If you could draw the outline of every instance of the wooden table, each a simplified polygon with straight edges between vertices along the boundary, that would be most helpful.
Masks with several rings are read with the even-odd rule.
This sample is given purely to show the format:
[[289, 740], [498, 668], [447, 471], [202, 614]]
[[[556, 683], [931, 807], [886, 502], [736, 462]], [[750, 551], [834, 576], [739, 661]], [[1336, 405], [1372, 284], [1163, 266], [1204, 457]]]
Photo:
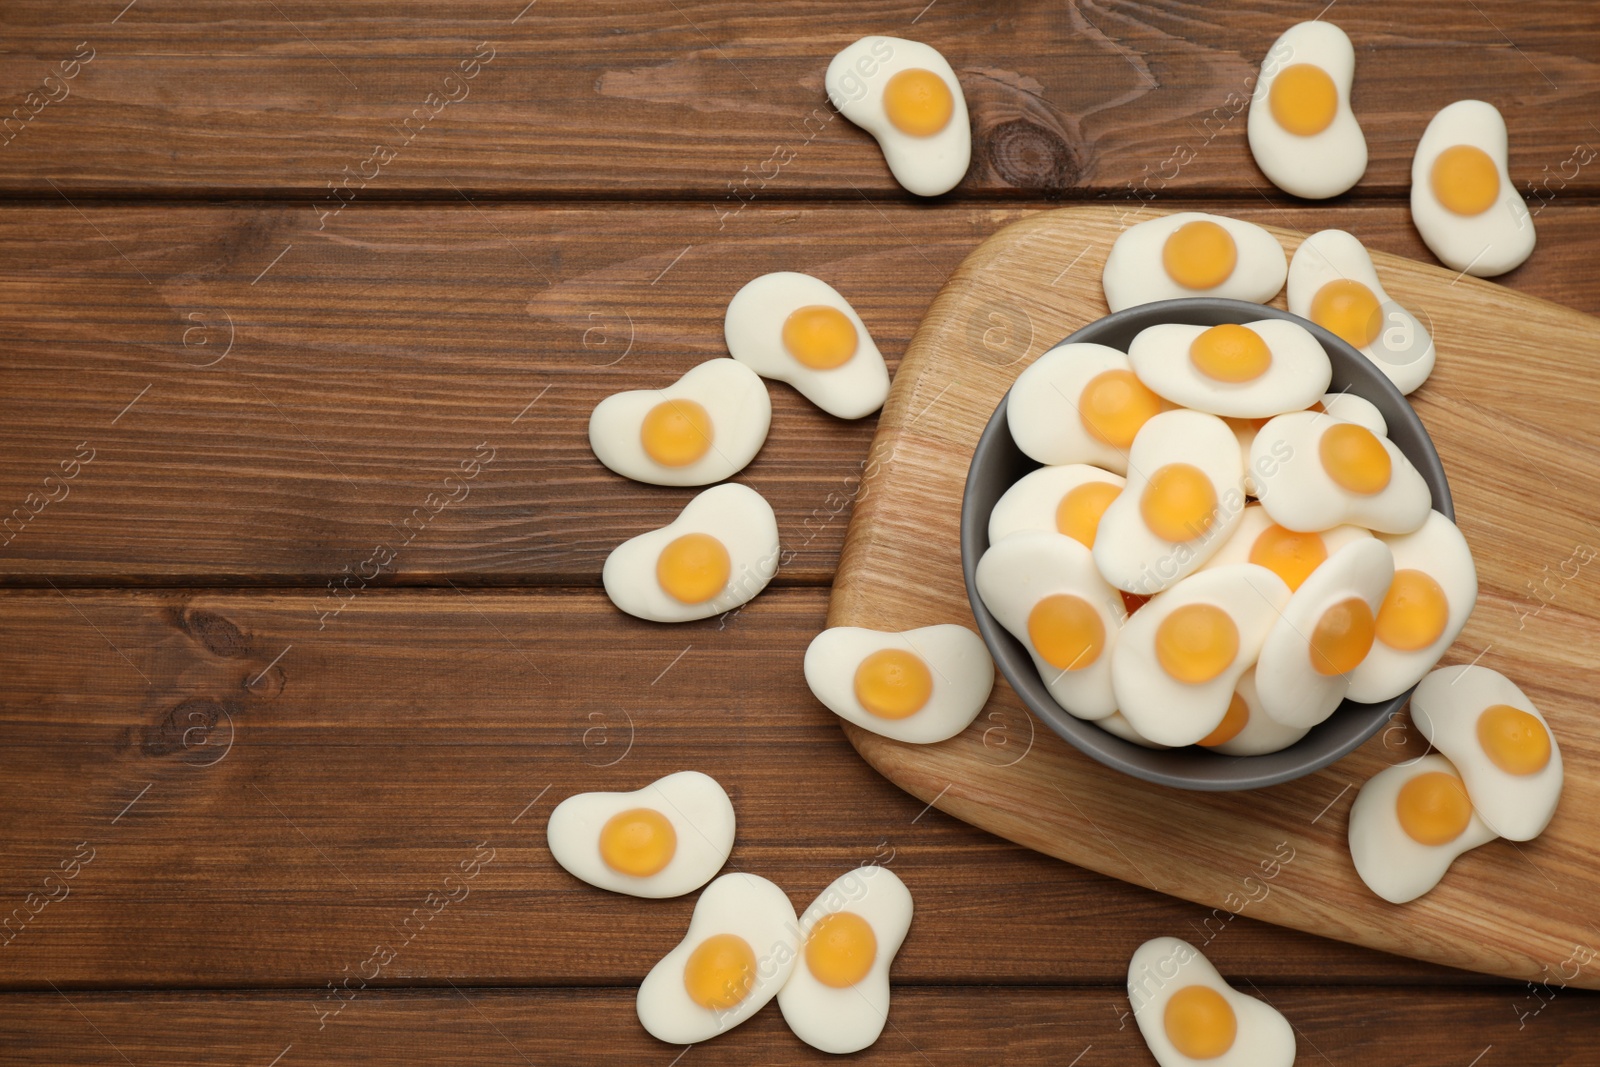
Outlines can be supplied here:
[[[599, 591], [600, 563], [616, 542], [667, 520], [691, 493], [632, 484], [602, 470], [585, 443], [587, 412], [610, 391], [659, 385], [722, 351], [721, 316], [730, 294], [756, 273], [791, 268], [821, 275], [853, 301], [893, 364], [946, 275], [988, 232], [1060, 200], [1155, 198], [1309, 230], [1338, 225], [1387, 250], [1426, 259], [1405, 207], [1410, 151], [1432, 111], [1460, 96], [1495, 101], [1512, 125], [1511, 169], [1538, 214], [1539, 251], [1504, 284], [1599, 313], [1600, 40], [1588, 5], [1539, 0], [1414, 5], [1342, 0], [1329, 13], [1357, 43], [1356, 106], [1372, 151], [1358, 191], [1333, 205], [1301, 205], [1273, 191], [1248, 158], [1240, 103], [1267, 45], [1322, 4], [791, 4], [236, 0], [8, 0], [0, 20], [0, 413], [0, 788], [1, 1062], [20, 1064], [596, 1063], [785, 1063], [823, 1059], [789, 1034], [775, 1008], [692, 1052], [654, 1042], [633, 1018], [633, 987], [681, 933], [694, 900], [641, 901], [594, 891], [555, 868], [542, 841], [550, 806], [577, 790], [633, 788], [671, 770], [701, 768], [728, 786], [740, 818], [731, 867], [773, 877], [800, 907], [846, 867], [875, 857], [903, 875], [918, 916], [896, 966], [892, 1025], [866, 1058], [902, 1063], [1147, 1063], [1121, 987], [1132, 948], [1157, 934], [1201, 938], [1225, 975], [1280, 1007], [1299, 1029], [1302, 1064], [1595, 1064], [1600, 998], [1566, 989], [1498, 983], [1221, 915], [1050, 861], [960, 824], [879, 780], [803, 686], [800, 655], [821, 621], [873, 422], [838, 423], [776, 385], [771, 439], [740, 477], [773, 501], [790, 558], [772, 587], [733, 619], [665, 628], [620, 616]], [[871, 139], [826, 108], [821, 73], [837, 48], [868, 32], [912, 36], [939, 47], [959, 71], [976, 124], [973, 168], [962, 188], [937, 203], [914, 202], [893, 185]]]

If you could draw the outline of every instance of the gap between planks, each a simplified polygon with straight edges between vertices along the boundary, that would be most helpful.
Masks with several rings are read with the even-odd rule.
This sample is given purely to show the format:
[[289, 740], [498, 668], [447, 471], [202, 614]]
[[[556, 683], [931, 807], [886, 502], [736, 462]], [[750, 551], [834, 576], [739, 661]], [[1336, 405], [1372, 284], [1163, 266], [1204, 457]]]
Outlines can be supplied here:
[[[788, 190], [782, 197], [756, 197], [742, 203], [771, 207], [827, 203], [922, 206], [932, 211], [995, 206], [1046, 209], [1077, 204], [1140, 204], [1182, 210], [1188, 205], [1211, 203], [1240, 203], [1257, 208], [1263, 202], [1278, 208], [1326, 207], [1330, 210], [1409, 204], [1410, 186], [1377, 186], [1328, 201], [1303, 200], [1274, 190], [1225, 186], [1184, 188], [1182, 196], [1153, 195], [1148, 198], [1112, 194], [1119, 191], [1080, 189], [1050, 195], [1027, 189], [960, 192], [926, 200], [893, 190], [867, 191], [850, 186]], [[422, 205], [485, 203], [533, 206], [656, 206], [721, 204], [731, 200], [727, 193], [693, 189], [619, 195], [600, 190], [543, 190], [535, 194], [521, 188], [418, 188], [366, 191], [356, 204]], [[255, 188], [229, 188], [71, 189], [71, 204], [110, 207], [160, 204], [250, 207], [286, 203], [316, 203], [326, 198], [325, 189], [268, 186]], [[24, 207], [71, 206], [60, 191], [45, 189], [0, 189], [0, 205]], [[1558, 199], [1544, 202], [1544, 207], [1600, 203], [1600, 189], [1563, 189]], [[1523, 198], [1532, 209], [1541, 201]]]

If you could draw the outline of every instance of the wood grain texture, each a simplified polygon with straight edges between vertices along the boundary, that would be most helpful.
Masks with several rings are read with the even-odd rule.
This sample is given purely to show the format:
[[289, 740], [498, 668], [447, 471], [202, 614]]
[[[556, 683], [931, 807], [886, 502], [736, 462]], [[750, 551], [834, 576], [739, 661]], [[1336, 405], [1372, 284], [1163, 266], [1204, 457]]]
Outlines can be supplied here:
[[[46, 0], [7, 3], [0, 114], [13, 116], [0, 144], [0, 192], [18, 194], [297, 195], [332, 209], [346, 201], [426, 194], [695, 196], [731, 213], [747, 202], [822, 195], [902, 198], [870, 136], [830, 112], [821, 84], [828, 61], [842, 46], [868, 33], [912, 37], [938, 47], [956, 68], [975, 121], [974, 166], [955, 196], [1207, 195], [1269, 189], [1245, 146], [1243, 109], [1263, 55], [1283, 29], [1316, 13], [1305, 4], [1266, 0], [1214, 8], [1152, 3], [1064, 5], [1043, 0], [997, 7], [972, 0], [754, 5], [733, 2], [596, 5], [574, 0], [505, 0], [467, 7], [415, 0], [386, 4], [143, 0], [119, 15], [117, 3], [70, 9]], [[1411, 153], [1429, 117], [1447, 102], [1472, 96], [1496, 103], [1512, 120], [1512, 179], [1541, 198], [1596, 190], [1594, 113], [1600, 52], [1587, 6], [1555, 0], [1395, 7], [1377, 0], [1343, 0], [1331, 15], [1351, 36], [1358, 54], [1353, 104], [1371, 149], [1363, 194], [1397, 196], [1408, 183]], [[62, 62], [92, 54], [63, 80]]]
[[[305, 205], [15, 206], [0, 219], [0, 582], [219, 584], [465, 583], [597, 585], [603, 557], [622, 539], [667, 521], [693, 492], [633, 484], [601, 468], [586, 444], [588, 412], [611, 391], [663, 385], [702, 360], [725, 354], [721, 326], [726, 300], [751, 276], [777, 269], [803, 269], [834, 283], [857, 307], [893, 366], [942, 281], [981, 239], [1030, 210], [788, 205], [750, 209], [723, 232], [705, 207], [567, 208], [463, 204], [434, 206], [357, 205], [321, 232]], [[765, 449], [740, 477], [774, 503], [786, 552], [779, 583], [826, 583], [832, 576], [873, 427], [828, 418], [785, 385], [773, 384], [774, 424]], [[1541, 248], [1506, 282], [1517, 289], [1600, 313], [1600, 262], [1583, 252], [1600, 207], [1560, 202], [1540, 214]], [[1248, 219], [1311, 228], [1336, 222], [1390, 253], [1427, 256], [1401, 206], [1277, 209], [1264, 205], [1231, 212]], [[472, 480], [460, 475], [483, 444], [494, 456]], [[376, 576], [369, 561], [381, 546], [396, 557]], [[82, 445], [93, 459], [62, 480]]]
[[[1272, 190], [1245, 148], [1242, 95], [1272, 39], [1323, 5], [1255, 0], [1218, 7], [1160, 2], [634, 3], [243, 0], [8, 0], [0, 10], [0, 774], [0, 1060], [7, 1064], [419, 1064], [818, 1063], [770, 1007], [737, 1032], [687, 1051], [648, 1039], [633, 1017], [633, 985], [680, 934], [693, 902], [625, 899], [585, 887], [552, 865], [542, 820], [559, 797], [699, 766], [729, 786], [740, 818], [732, 865], [775, 877], [798, 907], [849, 865], [887, 859], [916, 893], [917, 920], [896, 964], [892, 1027], [863, 1061], [907, 1063], [1148, 1063], [1120, 988], [1131, 950], [1158, 933], [1199, 943], [1240, 989], [1269, 997], [1300, 1029], [1302, 1064], [1588, 1064], [1600, 1000], [1567, 987], [1516, 985], [1346, 944], [1229, 913], [1058, 861], [965, 824], [874, 773], [804, 687], [798, 664], [824, 613], [877, 420], [839, 424], [775, 384], [773, 434], [743, 480], [774, 503], [787, 556], [775, 587], [730, 620], [661, 628], [619, 616], [595, 588], [613, 544], [670, 518], [691, 492], [636, 485], [603, 471], [585, 443], [587, 413], [608, 392], [658, 385], [722, 351], [726, 299], [755, 274], [792, 268], [823, 276], [854, 302], [894, 367], [945, 279], [987, 236], [1058, 198], [1209, 207], [1293, 229], [1350, 228], [1371, 247], [1427, 261], [1402, 201], [1412, 149], [1433, 110], [1460, 96], [1494, 101], [1511, 123], [1511, 173], [1537, 215], [1540, 250], [1503, 284], [1597, 315], [1600, 45], [1586, 6], [1551, 0], [1425, 6], [1342, 0], [1330, 12], [1359, 50], [1354, 102], [1373, 160], [1353, 198], [1307, 207]], [[954, 63], [974, 117], [974, 165], [958, 190], [917, 204], [893, 183], [872, 138], [827, 110], [821, 73], [838, 47], [868, 32], [926, 39]], [[963, 761], [1055, 760], [1018, 707], [998, 704], [960, 744]], [[1566, 619], [1586, 585], [1565, 592], [1506, 647], [1590, 666]], [[1537, 522], [1480, 506], [1473, 541], [1519, 549]], [[1523, 469], [1490, 463], [1487, 448], [1452, 458], [1500, 494]], [[1520, 445], [1552, 432], [1532, 411], [1503, 428]], [[1593, 418], [1560, 428], [1590, 463]], [[975, 330], [977, 346], [1020, 324], [1006, 317]], [[1161, 890], [1187, 892], [1139, 853]], [[395, 953], [369, 980], [376, 945]]]
[[[120, 1063], [174, 1067], [221, 1063], [268, 1064], [281, 1053], [280, 1067], [311, 1063], [476, 1064], [488, 1067], [590, 1067], [599, 1051], [622, 1062], [668, 1064], [683, 1048], [657, 1043], [637, 1025], [630, 989], [533, 990], [473, 989], [459, 985], [424, 992], [360, 992], [320, 1030], [314, 991], [220, 994], [26, 994], [0, 1000], [0, 1043], [14, 1067]], [[1245, 992], [1267, 998], [1296, 1024], [1300, 1063], [1364, 1064], [1373, 1067], [1461, 1067], [1493, 1045], [1495, 1057], [1512, 1047], [1518, 1057], [1542, 1067], [1582, 1067], [1593, 1063], [1592, 1034], [1600, 1022], [1600, 999], [1562, 992], [1519, 1025], [1517, 994], [1503, 990], [1409, 991], [1401, 998], [1358, 989], [1311, 989], [1244, 982], [1223, 958], [1218, 965]], [[990, 986], [896, 987], [886, 1031], [874, 1047], [845, 1062], [893, 1065], [992, 1063], [1062, 1066], [1078, 1055], [1083, 1066], [1152, 1063], [1131, 1017], [1124, 989], [1112, 986], [1002, 990]], [[770, 1005], [737, 1029], [683, 1055], [697, 1064], [788, 1064], [841, 1062], [804, 1045], [790, 1033], [776, 1007]]]
[[[677, 769], [705, 769], [730, 789], [740, 823], [730, 866], [774, 878], [800, 907], [853, 864], [886, 861], [916, 893], [917, 926], [895, 965], [900, 982], [1118, 983], [1137, 944], [1160, 933], [1204, 941], [1255, 980], [1300, 983], [1457, 984], [1480, 979], [1264, 926], [1065, 865], [965, 825], [891, 786], [858, 757], [801, 679], [800, 662], [827, 609], [824, 590], [769, 591], [732, 620], [664, 628], [624, 617], [595, 593], [440, 590], [367, 592], [319, 631], [315, 592], [13, 592], [0, 597], [0, 727], [7, 744], [0, 785], [0, 985], [13, 989], [280, 986], [311, 988], [363, 975], [375, 986], [633, 984], [681, 934], [695, 898], [648, 902], [593, 890], [558, 869], [544, 846], [544, 820], [557, 801], [578, 791], [631, 789]], [[1006, 762], [1027, 747], [1030, 725], [1020, 717], [986, 722], [990, 757]], [[397, 955], [378, 975], [361, 966], [380, 943]], [[481, 843], [493, 856], [466, 879], [476, 857]]]
[[[1044, 730], [1025, 761], [998, 767], [975, 728], [943, 744], [911, 747], [847, 726], [852, 742], [891, 780], [963, 819], [1081, 865], [1212, 906], [1242, 910], [1259, 919], [1440, 963], [1527, 980], [1561, 971], [1573, 985], [1600, 987], [1594, 909], [1600, 890], [1593, 863], [1600, 812], [1600, 736], [1589, 708], [1592, 677], [1600, 664], [1600, 604], [1591, 582], [1572, 582], [1555, 597], [1533, 582], [1596, 538], [1592, 503], [1600, 489], [1600, 434], [1589, 415], [1598, 399], [1587, 355], [1600, 341], [1600, 321], [1439, 269], [1380, 254], [1376, 265], [1391, 297], [1430, 321], [1440, 355], [1434, 375], [1412, 399], [1435, 442], [1451, 482], [1459, 525], [1473, 549], [1481, 588], [1476, 612], [1445, 662], [1477, 661], [1511, 675], [1548, 716], [1569, 767], [1561, 807], [1546, 834], [1524, 845], [1495, 842], [1461, 857], [1438, 888], [1409, 906], [1388, 906], [1364, 888], [1350, 863], [1345, 834], [1354, 785], [1425, 747], [1403, 721], [1386, 730], [1345, 761], [1291, 784], [1243, 794], [1196, 794], [1150, 786], [1101, 766]], [[1105, 313], [1100, 268], [1121, 223], [1111, 208], [1075, 208], [1033, 217], [996, 234], [962, 264], [935, 302], [911, 346], [883, 416], [835, 585], [828, 623], [895, 630], [948, 621], [972, 623], [961, 572], [957, 531], [962, 488], [972, 445], [1017, 372], [1058, 338]], [[1005, 714], [1020, 703], [1003, 681], [990, 705]], [[1508, 322], [1517, 324], [1517, 343], [1510, 353], [1501, 338]], [[1276, 233], [1291, 252], [1300, 238], [1282, 229]]]

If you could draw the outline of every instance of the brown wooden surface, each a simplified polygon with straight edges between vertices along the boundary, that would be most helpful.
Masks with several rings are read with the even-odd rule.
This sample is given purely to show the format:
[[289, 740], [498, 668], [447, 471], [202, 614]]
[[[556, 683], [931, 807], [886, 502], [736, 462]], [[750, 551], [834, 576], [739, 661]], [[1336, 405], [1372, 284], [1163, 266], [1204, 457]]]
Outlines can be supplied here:
[[[775, 384], [773, 435], [743, 480], [773, 501], [788, 557], [775, 587], [730, 621], [657, 628], [619, 616], [597, 591], [600, 562], [616, 542], [662, 522], [691, 494], [612, 478], [586, 449], [587, 411], [609, 391], [659, 384], [721, 351], [720, 314], [733, 290], [764, 270], [806, 269], [842, 289], [895, 366], [945, 278], [985, 236], [1064, 197], [1203, 204], [1300, 230], [1341, 224], [1381, 250], [1427, 259], [1402, 203], [1412, 144], [1436, 106], [1472, 94], [1499, 104], [1511, 123], [1512, 175], [1539, 211], [1540, 249], [1504, 285], [1600, 314], [1595, 165], [1571, 163], [1594, 141], [1600, 43], [1583, 4], [1486, 0], [1456, 8], [1343, 0], [1329, 13], [1357, 43], [1356, 107], [1373, 153], [1363, 185], [1332, 207], [1291, 204], [1254, 169], [1230, 105], [1275, 35], [1323, 5], [869, 4], [350, 4], [18, 1], [0, 6], [0, 117], [87, 43], [95, 55], [0, 153], [0, 517], [54, 498], [0, 535], [0, 894], [16, 909], [85, 844], [95, 858], [0, 951], [0, 1061], [24, 1063], [514, 1063], [673, 1062], [633, 1019], [631, 987], [679, 934], [693, 902], [627, 900], [584, 887], [552, 866], [541, 815], [571, 791], [632, 787], [689, 765], [725, 782], [741, 819], [732, 864], [776, 878], [799, 906], [850, 864], [888, 858], [914, 891], [919, 915], [897, 964], [892, 1027], [865, 1058], [873, 1062], [1147, 1063], [1120, 988], [1128, 955], [1144, 938], [1171, 933], [1201, 943], [1240, 989], [1254, 982], [1301, 1030], [1301, 1063], [1586, 1063], [1600, 1000], [1577, 990], [1511, 985], [1234, 917], [1047, 858], [962, 823], [878, 777], [804, 689], [798, 661], [823, 614], [876, 421], [835, 423]], [[820, 74], [836, 47], [868, 32], [915, 37], [942, 49], [960, 74], [976, 126], [973, 172], [939, 203], [914, 203], [893, 185], [870, 137], [826, 113]], [[395, 131], [485, 41], [495, 55], [345, 207], [329, 189]], [[771, 1009], [682, 1062], [816, 1062]], [[321, 1030], [329, 987], [399, 940], [396, 959]], [[483, 843], [495, 859], [411, 940], [432, 891]], [[415, 518], [481, 443], [495, 456], [454, 503]], [[1020, 716], [995, 723], [989, 755], [1010, 760], [1028, 731]], [[380, 545], [396, 557], [375, 579], [355, 580]], [[340, 578], [359, 592], [323, 622]], [[1559, 630], [1531, 628], [1526, 639], [1560, 647]], [[95, 457], [60, 482], [82, 443]]]
[[[513, 1067], [530, 1064], [589, 1067], [604, 1054], [621, 1062], [669, 1064], [682, 1048], [661, 1045], [627, 1022], [633, 1013], [633, 989], [476, 989], [459, 984], [435, 990], [360, 992], [320, 1030], [316, 991], [240, 992], [199, 999], [189, 994], [27, 994], [14, 997], [17, 1014], [0, 1018], [0, 1039], [16, 1067], [122, 1063], [149, 1064], [200, 1062], [226, 1063], [315, 1062], [453, 1063]], [[1440, 991], [1313, 988], [1244, 982], [1219, 952], [1221, 970], [1247, 992], [1267, 999], [1295, 1021], [1300, 1063], [1364, 1064], [1373, 1067], [1455, 1067], [1511, 1052], [1543, 1067], [1587, 1067], [1592, 1063], [1593, 999], [1559, 993], [1517, 1028], [1518, 1000], [1503, 990]], [[873, 1064], [1018, 1063], [1142, 1064], [1151, 1061], [1122, 997], [1101, 988], [1027, 989], [950, 985], [898, 988], [893, 992], [892, 1024], [869, 1054]], [[738, 1035], [698, 1045], [681, 1061], [710, 1064], [857, 1062], [831, 1058], [798, 1042], [775, 1010], [765, 1010], [739, 1029]]]
[[[1219, 191], [1255, 198], [1247, 183], [1269, 189], [1244, 145], [1242, 107], [1266, 49], [1289, 24], [1315, 17], [1320, 5], [1281, 1], [1210, 5], [929, 2], [779, 4], [496, 0], [467, 6], [412, 0], [373, 6], [285, 0], [141, 0], [118, 18], [116, 0], [66, 9], [50, 0], [13, 0], [3, 14], [9, 53], [0, 99], [20, 101], [84, 41], [95, 51], [60, 102], [47, 104], [0, 154], [0, 192], [90, 194], [230, 194], [286, 191], [333, 206], [327, 183], [372, 173], [375, 144], [397, 153], [356, 196], [357, 200], [427, 194], [689, 196], [734, 212], [742, 202], [822, 196], [901, 198], [868, 135], [831, 115], [820, 87], [829, 58], [866, 33], [913, 37], [941, 49], [958, 73], [974, 119], [974, 166], [960, 193], [1017, 196]], [[1600, 171], [1562, 166], [1581, 144], [1594, 142], [1600, 48], [1588, 6], [1563, 0], [1405, 5], [1342, 0], [1336, 15], [1358, 50], [1353, 104], [1369, 143], [1371, 162], [1360, 193], [1400, 196], [1408, 182], [1412, 149], [1432, 113], [1456, 98], [1482, 97], [1513, 116], [1512, 159], [1515, 178], [1558, 191], [1596, 190]], [[465, 59], [492, 53], [473, 78], [445, 83]], [[437, 93], [413, 136], [394, 130]]]
[[[943, 281], [980, 237], [1030, 212], [1018, 209], [827, 206], [751, 207], [735, 235], [720, 236], [698, 207], [365, 206], [318, 234], [299, 206], [87, 206], [82, 216], [65, 203], [0, 210], [0, 345], [0, 499], [9, 513], [86, 440], [96, 456], [61, 499], [0, 539], [0, 581], [13, 583], [326, 584], [385, 542], [398, 550], [387, 582], [598, 585], [600, 563], [618, 540], [658, 524], [693, 493], [622, 481], [596, 463], [586, 441], [588, 412], [613, 390], [656, 386], [723, 352], [720, 321], [728, 299], [753, 274], [793, 267], [819, 274], [851, 298], [894, 364]], [[826, 417], [787, 386], [775, 385], [773, 430], [757, 461], [738, 476], [773, 501], [788, 551], [779, 582], [824, 584], [831, 576], [874, 424]], [[1539, 216], [1542, 250], [1504, 284], [1600, 314], [1600, 261], [1563, 252], [1600, 228], [1600, 207], [1577, 202], [1553, 206]], [[1412, 257], [1427, 256], [1401, 205], [1343, 209], [1338, 219], [1377, 248]], [[406, 520], [483, 441], [495, 460], [401, 549]], [[1329, 221], [1326, 209], [1259, 204], [1229, 209], [1250, 220], [1306, 229]]]
[[[0, 710], [16, 787], [5, 811], [6, 881], [22, 892], [86, 840], [97, 853], [63, 900], [50, 905], [5, 948], [3, 982], [15, 988], [317, 985], [363, 959], [482, 840], [497, 852], [454, 913], [385, 972], [385, 982], [413, 983], [439, 973], [474, 982], [621, 985], [637, 979], [682, 927], [694, 898], [644, 902], [591, 890], [556, 868], [543, 844], [543, 818], [558, 799], [584, 789], [624, 789], [685, 767], [712, 767], [733, 796], [740, 826], [731, 865], [775, 878], [802, 904], [851, 864], [878, 857], [914, 889], [922, 935], [908, 940], [895, 974], [907, 982], [1117, 982], [1143, 929], [1172, 928], [1205, 938], [1204, 912], [1152, 892], [1136, 891], [978, 833], [879, 780], [805, 690], [798, 665], [827, 608], [823, 590], [783, 590], [761, 597], [722, 631], [716, 621], [669, 629], [622, 617], [597, 593], [458, 593], [448, 590], [373, 592], [318, 632], [314, 594], [18, 592], [4, 598], [7, 626], [36, 637], [0, 653], [10, 698]], [[1225, 934], [1238, 965], [1262, 980], [1477, 982], [1470, 976], [1266, 929], [1242, 917]], [[1026, 744], [1027, 723], [1017, 716], [1009, 749], [992, 736], [997, 760]], [[781, 769], [778, 750], [804, 762], [803, 772]], [[63, 695], [58, 678], [71, 673], [79, 687]]]

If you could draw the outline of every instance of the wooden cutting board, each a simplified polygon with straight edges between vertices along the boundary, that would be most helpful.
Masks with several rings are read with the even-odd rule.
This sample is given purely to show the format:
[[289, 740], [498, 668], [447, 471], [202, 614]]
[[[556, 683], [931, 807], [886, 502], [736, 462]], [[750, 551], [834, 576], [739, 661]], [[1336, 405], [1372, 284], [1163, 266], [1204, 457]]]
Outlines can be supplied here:
[[[1386, 766], [1421, 755], [1426, 746], [1403, 714], [1346, 760], [1298, 781], [1254, 792], [1209, 794], [1158, 787], [1119, 774], [1082, 755], [1032, 718], [1002, 678], [975, 725], [951, 741], [929, 746], [903, 745], [846, 724], [850, 740], [869, 763], [900, 787], [961, 819], [1059, 859], [1215, 908], [1206, 930], [1223, 930], [1231, 912], [1411, 957], [1519, 979], [1600, 989], [1600, 718], [1592, 704], [1600, 672], [1600, 531], [1591, 520], [1600, 514], [1600, 320], [1433, 266], [1377, 253], [1376, 268], [1390, 295], [1429, 324], [1439, 353], [1435, 374], [1412, 398], [1444, 460], [1462, 529], [1477, 561], [1481, 591], [1475, 614], [1444, 663], [1474, 662], [1500, 670], [1521, 685], [1548, 718], [1564, 753], [1567, 779], [1560, 807], [1546, 834], [1529, 843], [1492, 842], [1460, 857], [1436, 890], [1409, 905], [1390, 905], [1369, 892], [1354, 873], [1346, 842], [1347, 813], [1359, 785]], [[1092, 206], [1055, 210], [1012, 224], [989, 238], [964, 261], [935, 300], [900, 366], [868, 459], [831, 600], [828, 624], [900, 630], [947, 621], [974, 627], [962, 578], [957, 522], [971, 449], [1000, 399], [1026, 364], [1073, 331], [1107, 313], [1099, 279], [1106, 254], [1121, 229], [1159, 214], [1153, 208]], [[1291, 255], [1303, 235], [1275, 230]], [[1201, 942], [1196, 931], [1149, 930]]]

